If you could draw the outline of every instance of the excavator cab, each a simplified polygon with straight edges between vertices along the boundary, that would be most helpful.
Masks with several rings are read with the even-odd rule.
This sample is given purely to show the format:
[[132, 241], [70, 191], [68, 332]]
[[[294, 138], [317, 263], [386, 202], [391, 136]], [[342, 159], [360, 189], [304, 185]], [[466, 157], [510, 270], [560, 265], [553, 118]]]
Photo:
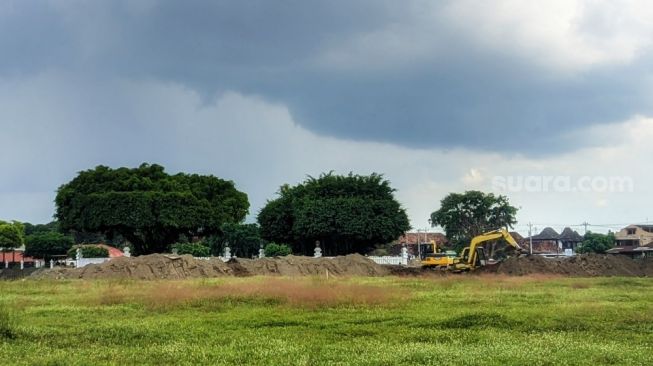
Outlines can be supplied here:
[[[476, 267], [485, 266], [487, 263], [487, 257], [486, 252], [484, 247], [476, 247], [476, 255], [473, 259], [474, 263], [473, 262], [472, 267]], [[462, 262], [467, 263], [470, 261], [469, 255], [470, 253], [470, 248], [466, 246], [463, 250], [461, 254]]]
[[420, 244], [421, 250], [421, 264], [423, 267], [434, 268], [447, 268], [455, 263], [455, 252], [445, 252], [440, 249], [435, 241], [431, 240], [430, 244]]

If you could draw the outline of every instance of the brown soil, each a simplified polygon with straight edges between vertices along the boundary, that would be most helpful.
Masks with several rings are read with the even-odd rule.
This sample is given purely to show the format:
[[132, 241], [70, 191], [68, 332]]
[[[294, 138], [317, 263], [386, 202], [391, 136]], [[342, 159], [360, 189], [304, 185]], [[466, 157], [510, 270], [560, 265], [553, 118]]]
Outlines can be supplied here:
[[126, 278], [150, 280], [161, 279], [179, 279], [203, 277], [216, 277], [233, 275], [233, 271], [228, 265], [218, 258], [207, 260], [198, 260], [188, 255], [178, 256], [172, 255], [155, 254], [151, 255], [130, 258], [126, 257], [116, 258], [102, 264], [86, 266], [78, 269], [66, 268], [38, 271], [34, 276], [42, 278], [82, 278], [86, 279], [109, 278]]
[[390, 273], [389, 269], [370, 260], [358, 254], [327, 258], [317, 258], [294, 256], [279, 257], [275, 258], [251, 259], [238, 259], [232, 262], [241, 266], [251, 275], [272, 275], [289, 276], [326, 275], [328, 270], [329, 275], [338, 276], [384, 276]]
[[150, 280], [165, 279], [205, 278], [227, 276], [242, 276], [265, 275], [292, 276], [325, 275], [334, 276], [381, 276], [390, 274], [390, 270], [360, 255], [353, 255], [331, 258], [318, 258], [291, 256], [275, 258], [253, 259], [233, 259], [226, 263], [218, 258], [207, 260], [195, 259], [191, 256], [181, 256], [154, 254], [145, 256], [126, 258], [117, 258], [105, 263], [97, 265], [90, 265], [79, 269], [63, 268], [40, 270], [32, 276], [39, 278], [52, 278], [56, 279], [73, 278], [93, 279], [102, 278], [126, 278]]
[[[392, 275], [401, 276], [442, 276], [448, 273], [420, 268], [380, 265], [358, 254], [329, 258], [317, 258], [293, 256], [257, 259], [233, 259], [226, 263], [219, 259], [201, 260], [186, 255], [182, 256], [154, 254], [145, 256], [126, 258], [117, 258], [103, 264], [87, 266], [79, 269], [63, 268], [38, 270], [31, 275], [37, 278], [81, 278], [85, 279], [108, 278], [142, 279], [146, 280], [169, 279], [202, 278], [229, 276], [327, 276], [378, 276]], [[548, 274], [570, 276], [653, 276], [653, 261], [634, 260], [623, 256], [607, 255], [584, 255], [575, 257], [550, 259], [538, 256], [514, 257], [498, 264], [482, 268], [474, 273], [494, 273], [508, 275]]]
[[603, 255], [590, 254], [567, 258], [546, 258], [539, 256], [515, 257], [510, 258], [496, 265], [485, 267], [479, 272], [513, 275], [544, 274], [549, 274], [571, 276], [649, 276], [653, 275], [653, 261], [645, 260], [634, 260], [624, 256], [616, 255]]

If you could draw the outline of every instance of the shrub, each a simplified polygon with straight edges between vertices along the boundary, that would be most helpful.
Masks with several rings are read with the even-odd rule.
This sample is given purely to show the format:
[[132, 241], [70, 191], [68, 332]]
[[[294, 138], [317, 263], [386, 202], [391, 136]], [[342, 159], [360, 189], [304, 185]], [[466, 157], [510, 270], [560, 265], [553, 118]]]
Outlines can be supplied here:
[[211, 255], [210, 247], [201, 242], [195, 243], [177, 243], [172, 245], [172, 249], [177, 251], [177, 254], [184, 255], [182, 254], [187, 254], [191, 255], [195, 257], [207, 257]]
[[291, 249], [288, 245], [284, 244], [281, 244], [271, 243], [267, 245], [266, 245], [264, 249], [265, 255], [266, 257], [270, 257], [285, 256], [289, 255], [292, 253]]
[[105, 248], [94, 245], [76, 245], [71, 248], [67, 253], [68, 257], [72, 258], [76, 258], [77, 248], [81, 248], [81, 253], [84, 258], [105, 258], [109, 257], [109, 251]]

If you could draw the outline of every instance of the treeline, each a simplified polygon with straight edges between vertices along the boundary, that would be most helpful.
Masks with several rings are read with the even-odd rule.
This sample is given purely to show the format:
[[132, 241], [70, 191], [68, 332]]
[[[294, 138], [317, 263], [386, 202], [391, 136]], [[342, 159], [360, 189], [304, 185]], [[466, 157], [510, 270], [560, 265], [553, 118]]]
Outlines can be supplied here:
[[[23, 225], [21, 244], [27, 238], [27, 248], [38, 257], [64, 252], [76, 243], [104, 242], [120, 246], [128, 243], [136, 255], [177, 250], [221, 255], [227, 245], [231, 248], [232, 254], [242, 257], [250, 257], [258, 254], [260, 248], [269, 246], [271, 252], [285, 253], [287, 245], [296, 254], [312, 255], [317, 243], [326, 255], [348, 254], [354, 252], [365, 253], [376, 245], [393, 241], [410, 228], [406, 213], [394, 196], [394, 190], [381, 174], [361, 175], [336, 175], [328, 172], [316, 178], [310, 177], [298, 185], [280, 187], [277, 196], [269, 201], [258, 214], [256, 224], [243, 224], [250, 207], [247, 194], [236, 189], [235, 183], [214, 176], [182, 173], [169, 175], [161, 165], [143, 164], [137, 168], [122, 168], [114, 169], [104, 166], [80, 172], [75, 178], [58, 189], [56, 197], [56, 222], [44, 225]], [[54, 243], [47, 254], [43, 243]]]

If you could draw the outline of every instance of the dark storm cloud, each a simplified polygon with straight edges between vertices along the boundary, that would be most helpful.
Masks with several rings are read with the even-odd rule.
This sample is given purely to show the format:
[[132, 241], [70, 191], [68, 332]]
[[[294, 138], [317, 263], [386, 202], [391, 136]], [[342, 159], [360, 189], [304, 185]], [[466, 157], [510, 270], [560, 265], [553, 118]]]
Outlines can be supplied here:
[[[517, 56], [479, 48], [434, 18], [431, 30], [438, 46], [420, 61], [400, 54], [402, 48], [388, 48], [387, 54], [378, 57], [396, 60], [398, 66], [374, 67], [379, 60], [368, 59], [370, 66], [347, 67], [347, 57], [336, 67], [325, 66], [327, 50], [348, 44], [355, 36], [386, 30], [396, 24], [411, 25], [413, 15], [420, 13], [420, 2], [408, 7], [404, 2], [356, 1], [199, 1], [171, 2], [84, 2], [36, 3], [18, 2], [6, 6], [0, 22], [0, 48], [6, 56], [0, 60], [0, 75], [5, 77], [61, 69], [99, 79], [116, 76], [134, 79], [152, 79], [182, 83], [198, 91], [207, 98], [228, 90], [254, 94], [287, 105], [296, 122], [318, 133], [346, 139], [381, 141], [412, 147], [459, 147], [530, 154], [548, 154], [575, 148], [589, 142], [577, 140], [577, 131], [589, 125], [620, 121], [638, 113], [650, 113], [650, 68], [643, 58], [638, 63], [620, 67], [599, 67], [569, 77], [553, 75]], [[344, 50], [357, 52], [356, 44]], [[400, 42], [414, 41], [409, 37]]]

